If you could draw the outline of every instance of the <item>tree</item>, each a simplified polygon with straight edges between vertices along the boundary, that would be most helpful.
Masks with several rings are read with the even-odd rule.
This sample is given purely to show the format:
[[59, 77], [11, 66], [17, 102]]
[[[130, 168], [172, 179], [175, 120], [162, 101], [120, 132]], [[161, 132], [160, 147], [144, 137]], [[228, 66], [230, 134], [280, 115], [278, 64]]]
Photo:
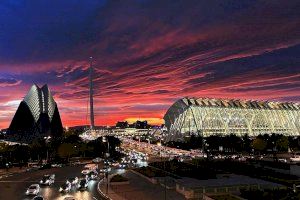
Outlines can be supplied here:
[[263, 139], [263, 138], [258, 137], [254, 139], [252, 143], [252, 147], [256, 150], [259, 151], [263, 151], [265, 150], [267, 146], [267, 142], [264, 140]]
[[0, 153], [4, 153], [8, 151], [9, 145], [3, 142], [1, 142], [0, 145]]
[[73, 144], [69, 143], [65, 143], [61, 144], [58, 148], [58, 155], [62, 158], [68, 158], [68, 160], [70, 156], [71, 156], [75, 149], [74, 148]]
[[289, 142], [288, 137], [284, 136], [282, 136], [276, 141], [275, 145], [276, 143], [276, 149], [277, 147], [278, 151], [286, 151], [288, 150]]
[[242, 149], [247, 152], [250, 152], [251, 150], [251, 139], [250, 139], [248, 134], [245, 134], [242, 138]]

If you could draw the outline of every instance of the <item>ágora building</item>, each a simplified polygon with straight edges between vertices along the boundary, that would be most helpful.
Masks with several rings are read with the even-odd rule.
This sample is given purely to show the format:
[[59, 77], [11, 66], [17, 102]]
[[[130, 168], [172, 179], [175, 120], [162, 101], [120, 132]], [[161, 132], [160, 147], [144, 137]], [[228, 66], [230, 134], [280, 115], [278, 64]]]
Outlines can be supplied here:
[[225, 99], [199, 98], [184, 98], [177, 101], [169, 108], [164, 117], [165, 124], [171, 137], [179, 137], [185, 134], [198, 134], [206, 137], [212, 135], [225, 135], [234, 134], [240, 136], [247, 134], [250, 136], [255, 136], [261, 134], [270, 134], [275, 133], [293, 136], [300, 135], [300, 103], [282, 102], [260, 101]]

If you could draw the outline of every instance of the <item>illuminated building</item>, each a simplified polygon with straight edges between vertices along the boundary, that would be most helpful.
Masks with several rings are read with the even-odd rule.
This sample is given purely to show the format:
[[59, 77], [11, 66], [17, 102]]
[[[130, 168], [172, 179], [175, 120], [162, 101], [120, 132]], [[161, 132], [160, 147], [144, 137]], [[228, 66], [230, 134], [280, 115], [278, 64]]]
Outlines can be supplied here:
[[62, 124], [57, 105], [47, 85], [45, 85], [41, 88], [34, 84], [31, 88], [28, 93], [20, 104], [13, 118], [8, 130], [8, 135], [13, 135], [16, 140], [32, 140], [33, 138], [45, 136], [61, 136], [63, 131]]
[[268, 134], [277, 133], [291, 136], [296, 135], [300, 135], [300, 103], [282, 102], [260, 101], [245, 100], [223, 99], [201, 98], [184, 98], [177, 101], [169, 108], [164, 117], [166, 127], [167, 127], [170, 137], [179, 137], [186, 134], [197, 134], [202, 135], [205, 137], [212, 135], [225, 135], [234, 134], [240, 136], [247, 134], [250, 136], [255, 136], [261, 134]]

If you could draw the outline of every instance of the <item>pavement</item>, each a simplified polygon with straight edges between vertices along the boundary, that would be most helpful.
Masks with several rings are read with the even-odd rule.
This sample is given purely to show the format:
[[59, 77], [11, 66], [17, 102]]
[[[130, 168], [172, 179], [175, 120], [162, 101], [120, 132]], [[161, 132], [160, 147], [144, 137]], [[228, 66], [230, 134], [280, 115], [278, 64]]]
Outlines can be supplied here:
[[[151, 183], [147, 180], [135, 174], [130, 171], [127, 171], [122, 175], [129, 179], [129, 185], [110, 186], [108, 192], [108, 196], [115, 200], [154, 200], [152, 199], [159, 200], [164, 200], [162, 199], [171, 200], [185, 200], [184, 196], [178, 193], [174, 190], [165, 189], [165, 188], [158, 184], [153, 184]], [[105, 186], [106, 185], [102, 186], [104, 192], [105, 190], [106, 192]]]
[[248, 176], [232, 174], [219, 174], [216, 179], [199, 180], [197, 179], [192, 178], [184, 177], [177, 181], [180, 185], [186, 188], [196, 188], [200, 186], [201, 187], [216, 187], [214, 188], [221, 187], [226, 187], [244, 185], [257, 185], [276, 188], [279, 187], [283, 187], [283, 185], [263, 180], [249, 177]]
[[102, 200], [103, 198], [99, 193], [97, 189], [97, 185], [98, 181], [90, 181], [87, 191], [82, 192], [78, 191], [73, 187], [71, 192], [68, 194], [62, 194], [58, 191], [60, 186], [69, 178], [77, 176], [77, 177], [81, 177], [81, 171], [83, 168], [83, 164], [78, 166], [68, 166], [60, 168], [53, 168], [49, 169], [26, 172], [18, 173], [13, 173], [6, 177], [2, 177], [0, 180], [0, 199], [19, 200], [28, 200], [33, 198], [33, 196], [26, 196], [25, 193], [27, 188], [32, 184], [40, 183], [39, 182], [44, 174], [55, 174], [55, 183], [50, 186], [42, 186], [40, 194], [47, 200], [60, 200], [64, 199], [64, 197], [72, 195], [78, 200]]
[[28, 168], [26, 167], [21, 167], [23, 168], [17, 167], [12, 167], [14, 168], [4, 169], [0, 169], [0, 179], [11, 175], [13, 174], [25, 172]]
[[[107, 182], [105, 178], [103, 180], [99, 182], [98, 187], [99, 192], [103, 194], [103, 196], [104, 196], [109, 200], [127, 200], [125, 199], [121, 196], [117, 194], [117, 193], [113, 191], [111, 186], [109, 184], [107, 188]], [[115, 175], [113, 174], [108, 177], [109, 180]]]

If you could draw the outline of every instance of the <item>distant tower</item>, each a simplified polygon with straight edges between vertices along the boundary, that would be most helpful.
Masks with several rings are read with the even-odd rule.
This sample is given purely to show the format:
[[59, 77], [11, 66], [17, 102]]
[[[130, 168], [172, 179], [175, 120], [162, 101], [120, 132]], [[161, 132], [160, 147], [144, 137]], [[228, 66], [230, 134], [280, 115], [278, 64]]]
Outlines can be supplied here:
[[90, 57], [90, 63], [89, 74], [89, 78], [90, 84], [89, 82], [90, 91], [90, 95], [89, 93], [90, 97], [90, 129], [93, 130], [94, 130], [94, 117], [93, 102], [93, 72], [92, 61], [92, 57]]

